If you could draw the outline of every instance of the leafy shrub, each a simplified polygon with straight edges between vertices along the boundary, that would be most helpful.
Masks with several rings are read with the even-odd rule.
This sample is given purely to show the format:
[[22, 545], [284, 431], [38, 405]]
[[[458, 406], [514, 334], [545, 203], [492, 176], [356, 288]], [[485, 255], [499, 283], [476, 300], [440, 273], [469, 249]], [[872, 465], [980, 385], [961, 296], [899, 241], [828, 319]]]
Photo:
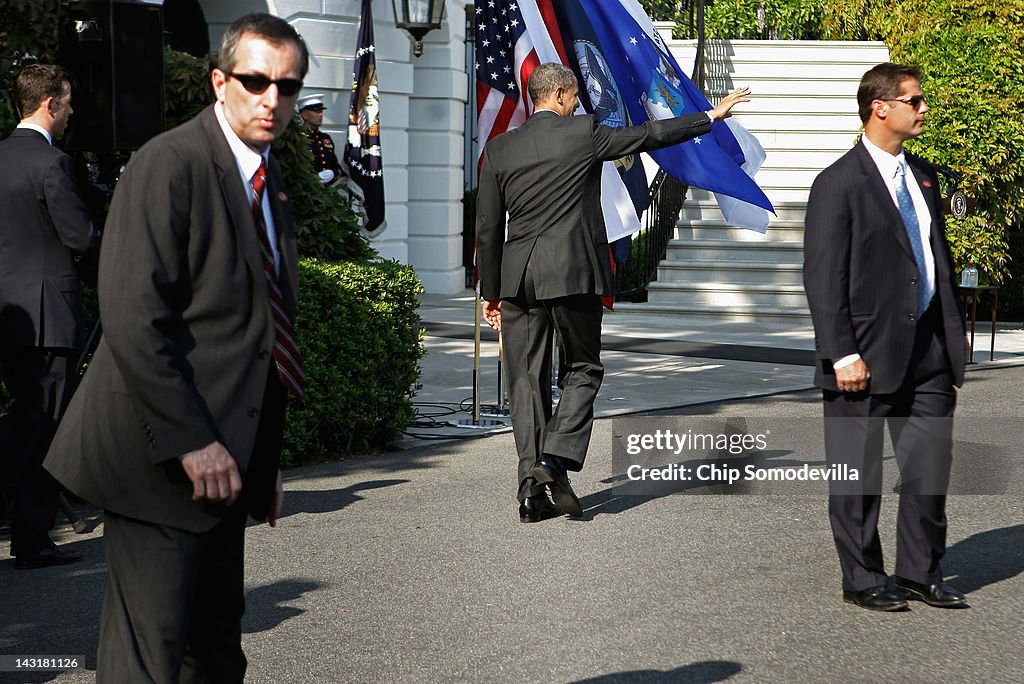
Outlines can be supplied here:
[[[820, 35], [823, 14], [826, 0], [714, 0], [707, 3], [705, 13], [705, 36], [710, 39], [817, 39]], [[690, 29], [694, 24], [695, 0], [676, 1], [670, 0], [640, 0], [653, 20], [677, 22], [673, 33], [676, 38], [695, 38]]]
[[306, 399], [289, 403], [285, 434], [284, 464], [293, 465], [300, 462], [385, 447], [401, 433], [414, 416], [412, 398], [418, 388], [419, 360], [424, 355], [417, 297], [424, 290], [412, 269], [393, 261], [336, 263], [315, 259], [301, 261], [299, 306], [296, 330], [307, 376]]
[[760, 39], [818, 39], [820, 31], [824, 0], [716, 0], [707, 7], [706, 22], [706, 37], [711, 38]]
[[58, 43], [58, 22], [59, 0], [6, 0], [0, 14], [0, 139], [6, 138], [19, 122], [13, 103], [6, 95], [13, 85], [15, 77], [28, 57], [47, 62], [53, 61]]

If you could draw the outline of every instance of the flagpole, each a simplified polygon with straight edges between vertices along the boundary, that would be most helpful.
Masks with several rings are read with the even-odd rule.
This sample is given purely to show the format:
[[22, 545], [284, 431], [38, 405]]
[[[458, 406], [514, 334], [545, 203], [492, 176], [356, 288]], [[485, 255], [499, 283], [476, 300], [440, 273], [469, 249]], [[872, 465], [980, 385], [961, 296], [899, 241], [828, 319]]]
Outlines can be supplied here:
[[501, 421], [481, 418], [479, 382], [480, 373], [482, 298], [479, 293], [475, 293], [474, 340], [474, 358], [472, 378], [472, 417], [469, 421], [464, 419], [456, 422], [456, 426], [462, 428], [491, 429], [507, 427], [506, 423]]
[[493, 407], [488, 405], [487, 410], [482, 412], [481, 415], [490, 418], [506, 418], [510, 417], [510, 410], [507, 404], [507, 393], [505, 390], [505, 383], [503, 369], [504, 356], [503, 333], [499, 330], [498, 337], [497, 382], [497, 398], [496, 403]]
[[481, 332], [482, 298], [478, 293], [475, 299], [474, 352], [473, 383], [473, 408], [472, 415], [474, 424], [479, 424], [480, 416], [479, 383], [480, 366], [481, 344]]

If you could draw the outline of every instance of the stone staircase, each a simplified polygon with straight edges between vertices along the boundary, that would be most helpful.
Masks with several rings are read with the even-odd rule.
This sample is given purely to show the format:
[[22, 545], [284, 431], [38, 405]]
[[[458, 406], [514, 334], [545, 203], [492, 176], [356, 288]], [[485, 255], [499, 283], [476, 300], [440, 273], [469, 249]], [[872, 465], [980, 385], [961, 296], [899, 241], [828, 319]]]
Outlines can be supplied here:
[[[777, 210], [765, 235], [727, 225], [712, 194], [692, 187], [683, 208], [674, 237], [649, 289], [649, 302], [642, 304], [616, 303], [616, 310], [632, 313], [646, 312], [691, 317], [702, 323], [738, 322], [811, 326], [802, 283], [802, 245], [807, 196], [816, 175], [852, 147], [861, 125], [857, 115], [856, 92], [860, 76], [872, 66], [889, 58], [883, 43], [804, 41], [709, 41], [706, 53], [707, 89], [713, 102], [737, 86], [748, 85], [753, 91], [752, 101], [741, 106], [735, 119], [755, 135], [766, 150], [766, 161], [755, 178]], [[668, 41], [679, 64], [688, 71], [694, 62], [695, 41]]]

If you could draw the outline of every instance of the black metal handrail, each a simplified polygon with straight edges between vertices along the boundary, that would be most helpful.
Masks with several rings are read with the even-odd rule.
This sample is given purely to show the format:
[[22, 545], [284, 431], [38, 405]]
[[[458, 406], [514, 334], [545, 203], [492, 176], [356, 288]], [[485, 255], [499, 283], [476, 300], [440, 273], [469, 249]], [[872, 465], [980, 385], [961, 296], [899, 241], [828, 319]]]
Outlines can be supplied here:
[[[668, 243], [674, 238], [676, 226], [689, 186], [678, 181], [659, 169], [649, 189], [651, 201], [646, 216], [646, 224], [633, 239], [628, 262], [617, 269], [615, 275], [616, 297], [621, 300], [638, 302], [647, 301], [647, 287], [656, 279], [659, 264], [666, 256]], [[703, 93], [705, 86], [704, 59], [705, 35], [705, 0], [687, 0], [682, 7], [689, 10], [689, 35], [696, 35], [697, 45], [692, 77], [693, 81]]]
[[647, 300], [647, 286], [656, 278], [659, 263], [665, 258], [668, 244], [674, 237], [676, 224], [689, 187], [659, 170], [650, 188], [651, 203], [646, 213], [646, 221], [640, 232], [633, 238], [628, 261], [616, 269], [615, 278], [616, 297], [621, 300], [639, 302]]

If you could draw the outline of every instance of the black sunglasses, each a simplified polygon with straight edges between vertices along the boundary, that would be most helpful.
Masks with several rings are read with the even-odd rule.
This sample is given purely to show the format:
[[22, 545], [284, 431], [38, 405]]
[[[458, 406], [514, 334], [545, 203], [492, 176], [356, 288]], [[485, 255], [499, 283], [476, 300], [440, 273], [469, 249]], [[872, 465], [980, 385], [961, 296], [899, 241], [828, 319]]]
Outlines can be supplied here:
[[892, 98], [888, 101], [895, 101], [904, 103], [910, 105], [915, 110], [920, 109], [921, 104], [926, 102], [926, 98], [922, 95], [916, 95], [914, 96], [899, 98]]
[[254, 94], [262, 94], [272, 85], [277, 85], [278, 91], [282, 96], [291, 96], [297, 94], [303, 86], [303, 81], [299, 79], [286, 78], [274, 80], [260, 74], [240, 74], [229, 72], [223, 72], [229, 77], [238, 80], [247, 91]]

